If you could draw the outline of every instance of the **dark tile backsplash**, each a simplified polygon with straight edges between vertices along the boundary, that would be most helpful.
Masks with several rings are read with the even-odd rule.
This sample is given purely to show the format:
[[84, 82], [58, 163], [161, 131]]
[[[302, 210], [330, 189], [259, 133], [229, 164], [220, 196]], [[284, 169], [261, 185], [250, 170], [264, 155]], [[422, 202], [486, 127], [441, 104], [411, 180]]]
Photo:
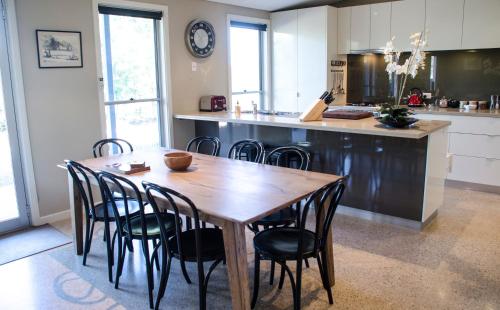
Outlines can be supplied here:
[[[446, 96], [447, 98], [471, 100], [488, 100], [491, 94], [500, 94], [500, 49], [486, 49], [470, 51], [450, 51], [428, 52], [426, 56], [426, 68], [420, 71], [414, 80], [409, 76], [404, 94], [408, 93], [410, 88], [417, 87], [426, 92], [431, 92], [434, 97]], [[373, 55], [348, 55], [347, 78], [347, 102], [358, 102], [367, 101], [384, 102], [389, 97], [394, 96], [393, 84], [385, 70], [383, 55], [377, 54]], [[401, 58], [408, 57], [410, 53], [405, 53]]]

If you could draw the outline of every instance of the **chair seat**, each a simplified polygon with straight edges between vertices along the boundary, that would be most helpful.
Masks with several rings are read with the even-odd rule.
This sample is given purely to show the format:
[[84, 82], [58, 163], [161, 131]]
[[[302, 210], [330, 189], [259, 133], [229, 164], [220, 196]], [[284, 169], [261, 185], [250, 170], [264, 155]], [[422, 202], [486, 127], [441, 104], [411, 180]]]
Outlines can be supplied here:
[[[279, 227], [260, 231], [254, 238], [254, 245], [256, 250], [265, 257], [271, 259], [278, 261], [283, 260], [296, 260], [298, 255], [298, 243], [300, 235], [300, 229], [293, 227]], [[303, 241], [303, 257], [305, 258], [314, 255], [315, 234], [312, 231], [304, 230]]]
[[[157, 220], [156, 216], [153, 214], [145, 214], [146, 228], [148, 238], [160, 238], [160, 227]], [[130, 223], [132, 232], [132, 238], [142, 238], [142, 232], [141, 219], [140, 215], [136, 215], [130, 219]], [[161, 215], [162, 221], [167, 232], [174, 232], [175, 226], [175, 215], [170, 213], [162, 213]], [[123, 229], [128, 235], [128, 228], [126, 224], [123, 225]]]
[[270, 215], [263, 218], [253, 223], [253, 224], [265, 226], [284, 225], [289, 225], [295, 222], [297, 216], [294, 208], [290, 207], [289, 208], [283, 209]]
[[[128, 202], [129, 215], [133, 215], [139, 212], [139, 204], [137, 200], [129, 199]], [[104, 221], [104, 210], [103, 203], [99, 203], [95, 208], [96, 217], [95, 220]], [[121, 218], [125, 216], [125, 209], [124, 200], [114, 200]], [[114, 221], [115, 215], [114, 217], [113, 208], [111, 202], [107, 202], [106, 206], [108, 210], [108, 216], [111, 221]]]
[[[199, 230], [201, 238], [201, 257], [202, 261], [210, 261], [222, 258], [224, 257], [225, 253], [222, 230], [215, 228], [202, 228]], [[195, 230], [193, 229], [182, 232], [180, 237], [182, 246], [183, 255], [183, 259], [187, 261], [196, 261], [196, 253]], [[177, 240], [175, 236], [169, 240], [169, 247], [175, 257], [180, 258]]]

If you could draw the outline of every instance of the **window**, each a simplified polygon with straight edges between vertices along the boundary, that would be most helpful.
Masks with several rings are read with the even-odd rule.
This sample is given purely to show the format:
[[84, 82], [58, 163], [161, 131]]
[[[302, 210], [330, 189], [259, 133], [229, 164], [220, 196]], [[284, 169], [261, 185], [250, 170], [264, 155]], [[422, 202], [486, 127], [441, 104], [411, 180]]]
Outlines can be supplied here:
[[267, 41], [267, 24], [263, 23], [252, 23], [230, 20], [230, 54], [231, 76], [232, 104], [233, 109], [239, 101], [242, 111], [252, 110], [252, 103], [256, 103], [259, 109], [266, 109], [267, 106], [265, 93], [267, 77], [266, 79]]
[[160, 59], [159, 30], [162, 13], [99, 6], [101, 54], [104, 84], [104, 96], [106, 117], [107, 137], [120, 138], [130, 141], [136, 148], [164, 145], [161, 94]]

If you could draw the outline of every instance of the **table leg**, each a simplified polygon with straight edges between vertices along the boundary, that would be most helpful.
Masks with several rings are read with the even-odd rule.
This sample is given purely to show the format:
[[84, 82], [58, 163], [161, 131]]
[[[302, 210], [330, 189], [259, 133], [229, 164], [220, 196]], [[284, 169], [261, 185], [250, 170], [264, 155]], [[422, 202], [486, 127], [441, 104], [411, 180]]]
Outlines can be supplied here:
[[229, 282], [232, 300], [232, 310], [245, 310], [250, 309], [250, 302], [249, 279], [245, 232], [245, 225], [231, 222], [226, 222], [223, 227], [223, 232], [228, 273]]
[[[328, 233], [326, 245], [325, 249], [326, 253], [327, 261], [326, 263], [328, 271], [328, 275], [330, 282], [330, 286], [334, 287], [335, 283], [334, 258], [333, 251], [333, 231], [332, 227], [331, 227]], [[323, 209], [320, 215], [317, 213], [318, 209], [316, 206], [315, 210], [316, 212], [316, 216], [321, 217], [323, 222], [324, 221], [326, 214], [325, 210]], [[325, 200], [325, 206], [329, 206], [329, 202], [328, 198], [326, 202]], [[319, 199], [315, 201], [315, 205], [319, 204]], [[321, 226], [319, 231], [323, 230]]]
[[80, 192], [74, 182], [69, 172], [68, 173], [69, 200], [70, 204], [70, 212], [72, 227], [73, 241], [77, 255], [83, 255], [83, 209], [82, 200]]

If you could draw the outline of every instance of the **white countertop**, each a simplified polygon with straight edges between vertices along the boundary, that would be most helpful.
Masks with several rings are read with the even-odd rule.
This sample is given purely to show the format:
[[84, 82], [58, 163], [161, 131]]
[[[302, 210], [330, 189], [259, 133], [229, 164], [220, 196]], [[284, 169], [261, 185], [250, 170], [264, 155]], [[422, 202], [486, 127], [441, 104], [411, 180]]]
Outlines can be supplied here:
[[431, 107], [429, 108], [410, 108], [417, 114], [430, 114], [445, 115], [462, 116], [483, 117], [487, 117], [500, 118], [500, 110], [473, 110], [467, 111], [463, 109], [453, 108], [449, 108]]
[[187, 114], [177, 114], [173, 117], [177, 119], [224, 122], [270, 126], [293, 128], [299, 128], [315, 130], [361, 134], [385, 136], [406, 138], [419, 139], [428, 135], [451, 124], [449, 121], [427, 121], [421, 120], [409, 129], [398, 129], [388, 128], [380, 124], [373, 118], [369, 118], [358, 120], [330, 119], [323, 119], [322, 121], [300, 122], [298, 118], [268, 115], [256, 115], [244, 113], [237, 117], [234, 113], [220, 112], [195, 112]]

